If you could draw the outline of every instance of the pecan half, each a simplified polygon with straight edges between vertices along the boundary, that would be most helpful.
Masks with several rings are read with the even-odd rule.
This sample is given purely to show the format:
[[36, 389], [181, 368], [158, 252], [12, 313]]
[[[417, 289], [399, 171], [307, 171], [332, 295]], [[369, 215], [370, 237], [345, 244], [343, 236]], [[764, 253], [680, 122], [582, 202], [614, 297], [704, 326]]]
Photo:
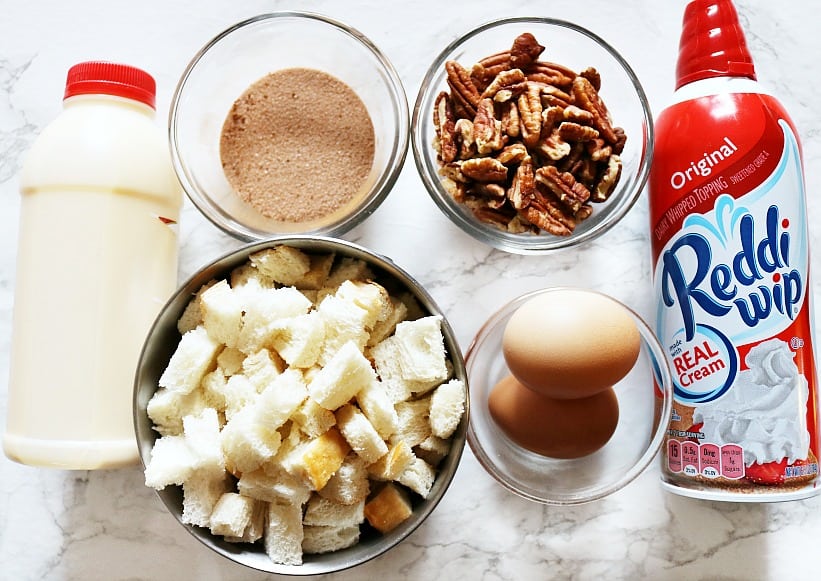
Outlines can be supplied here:
[[482, 92], [492, 81], [500, 73], [511, 68], [509, 51], [504, 51], [484, 58], [472, 66], [470, 74], [471, 79], [476, 87]]
[[454, 125], [454, 130], [457, 140], [459, 148], [458, 155], [458, 159], [467, 159], [476, 155], [476, 150], [474, 142], [474, 130], [472, 121], [465, 118], [461, 118], [456, 121]]
[[487, 157], [470, 159], [459, 162], [461, 173], [465, 176], [474, 180], [484, 182], [504, 182], [507, 178], [508, 168], [496, 159]]
[[494, 151], [502, 148], [504, 144], [501, 126], [501, 121], [495, 118], [495, 110], [493, 101], [487, 98], [481, 100], [478, 105], [476, 115], [473, 122], [473, 136], [477, 151], [481, 155], [485, 155]]
[[519, 165], [514, 176], [510, 187], [507, 192], [507, 196], [515, 209], [520, 210], [526, 207], [533, 199], [536, 187], [535, 182], [533, 163], [531, 157], [527, 156]]
[[525, 67], [536, 61], [545, 49], [545, 47], [539, 44], [533, 34], [525, 32], [515, 38], [511, 49], [509, 58], [511, 66], [516, 68]]
[[568, 172], [559, 172], [557, 168], [553, 166], [545, 166], [538, 169], [535, 176], [536, 182], [542, 185], [549, 191], [554, 194], [559, 201], [574, 214], [590, 197], [590, 191], [582, 184], [576, 181], [575, 177]]
[[529, 156], [527, 148], [521, 143], [517, 142], [503, 148], [496, 157], [503, 164], [508, 165], [520, 163]]
[[544, 205], [534, 202], [520, 211], [526, 220], [543, 230], [551, 234], [558, 236], [566, 236], [571, 235], [575, 227], [575, 222], [570, 218], [565, 215], [557, 208], [551, 205]]
[[502, 132], [514, 139], [520, 135], [520, 119], [517, 102], [512, 101], [508, 101], [501, 106], [501, 122]]
[[489, 98], [494, 99], [499, 92], [504, 91], [506, 96], [495, 100], [499, 102], [508, 101], [514, 96], [518, 96], [525, 88], [525, 76], [521, 69], [515, 68], [500, 72], [485, 89], [480, 96], [484, 99]]
[[474, 116], [481, 97], [468, 72], [462, 65], [455, 61], [446, 61], [445, 66], [447, 74], [447, 82], [451, 90], [451, 95], [457, 105], [462, 108], [469, 118]]
[[595, 128], [573, 122], [565, 121], [560, 124], [558, 128], [559, 136], [566, 141], [583, 142], [591, 141], [599, 136], [599, 133]]
[[526, 146], [533, 147], [538, 143], [541, 134], [542, 122], [541, 118], [542, 110], [542, 105], [540, 97], [540, 88], [534, 84], [528, 83], [527, 89], [523, 94], [519, 96], [518, 105], [520, 120], [520, 130], [522, 138]]
[[446, 92], [442, 91], [436, 98], [434, 110], [434, 123], [439, 146], [439, 153], [442, 163], [446, 164], [452, 162], [457, 157], [458, 149], [456, 142], [456, 137], [454, 115], [449, 96]]
[[607, 142], [612, 144], [616, 143], [618, 138], [611, 123], [609, 113], [595, 88], [587, 78], [577, 76], [572, 85], [572, 90], [575, 101], [578, 106], [592, 114], [592, 125], [599, 131], [601, 135]]
[[591, 201], [598, 202], [602, 202], [607, 200], [617, 184], [620, 178], [622, 170], [622, 163], [619, 155], [611, 155], [605, 169], [594, 188], [591, 197]]

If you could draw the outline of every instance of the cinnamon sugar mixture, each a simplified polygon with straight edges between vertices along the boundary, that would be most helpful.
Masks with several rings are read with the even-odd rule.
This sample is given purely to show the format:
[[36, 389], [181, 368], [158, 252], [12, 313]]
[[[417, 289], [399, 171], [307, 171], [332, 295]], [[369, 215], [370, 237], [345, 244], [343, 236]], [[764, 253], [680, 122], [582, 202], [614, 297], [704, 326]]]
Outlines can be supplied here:
[[239, 196], [266, 217], [285, 222], [305, 222], [320, 219], [341, 209], [356, 196], [369, 173], [374, 159], [375, 140], [372, 121], [363, 102], [347, 84], [324, 72], [301, 67], [273, 72], [251, 85], [235, 102], [223, 125], [220, 147], [221, 160], [226, 177]]

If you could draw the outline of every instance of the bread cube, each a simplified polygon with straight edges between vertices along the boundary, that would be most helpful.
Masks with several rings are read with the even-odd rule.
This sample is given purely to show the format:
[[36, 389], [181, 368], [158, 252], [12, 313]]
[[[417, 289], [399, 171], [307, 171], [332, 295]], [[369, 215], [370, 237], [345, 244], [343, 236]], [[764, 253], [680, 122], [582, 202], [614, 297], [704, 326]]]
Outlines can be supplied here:
[[203, 320], [201, 308], [201, 296], [205, 291], [217, 282], [216, 280], [211, 280], [198, 289], [193, 298], [188, 303], [177, 323], [177, 328], [181, 336], [193, 329], [202, 324]]
[[359, 407], [374, 427], [382, 439], [386, 439], [395, 432], [398, 426], [398, 417], [393, 404], [382, 382], [375, 379], [361, 389], [356, 395], [356, 400]]
[[206, 471], [195, 471], [183, 484], [183, 510], [181, 521], [186, 524], [210, 528], [210, 518], [215, 506], [223, 494], [231, 490], [231, 481], [229, 476], [224, 472], [218, 474]]
[[278, 357], [272, 354], [268, 349], [263, 348], [252, 354], [247, 355], [242, 364], [242, 373], [254, 386], [255, 390], [259, 393], [263, 392], [281, 374], [285, 367], [279, 361]]
[[338, 428], [352, 449], [368, 464], [376, 461], [388, 451], [387, 445], [367, 418], [355, 405], [347, 404], [338, 409], [335, 413]]
[[280, 245], [273, 248], [265, 249], [249, 256], [251, 263], [261, 274], [282, 285], [287, 286], [295, 285], [310, 270], [311, 262], [309, 256], [299, 249], [284, 245]]
[[166, 368], [159, 379], [159, 386], [182, 393], [189, 393], [199, 386], [202, 379], [212, 366], [221, 346], [217, 341], [210, 337], [204, 327], [200, 326], [184, 334], [179, 343]]
[[342, 527], [324, 526], [303, 526], [304, 536], [302, 543], [302, 549], [305, 554], [319, 554], [341, 550], [355, 545], [359, 540], [360, 534], [360, 530], [359, 526]]
[[364, 521], [364, 499], [352, 504], [343, 504], [327, 498], [314, 494], [308, 500], [303, 517], [303, 525], [344, 527], [357, 526]]
[[316, 311], [281, 320], [278, 324], [274, 325], [271, 342], [273, 347], [286, 363], [290, 366], [302, 368], [308, 368], [315, 365], [323, 349], [326, 333], [324, 320]]
[[367, 346], [373, 346], [387, 338], [393, 334], [397, 324], [407, 319], [408, 310], [406, 305], [398, 299], [393, 297], [389, 297], [390, 305], [387, 315], [383, 319], [378, 320], [370, 332]]
[[342, 346], [329, 362], [315, 374], [308, 386], [310, 396], [318, 403], [327, 409], [334, 410], [351, 400], [355, 395], [375, 379], [375, 373], [369, 362], [353, 342], [349, 342]]
[[276, 282], [264, 275], [248, 261], [232, 270], [229, 276], [229, 281], [232, 288], [239, 291], [243, 287], [251, 285], [257, 288], [277, 288]]
[[294, 369], [287, 369], [281, 374], [274, 378], [256, 400], [254, 404], [257, 415], [257, 421], [268, 430], [275, 430], [285, 423], [308, 396], [308, 392], [300, 372]]
[[377, 461], [367, 467], [368, 474], [373, 479], [379, 481], [390, 481], [397, 480], [402, 473], [414, 462], [415, 456], [411, 447], [405, 442], [401, 440], [391, 445], [387, 453]]
[[336, 424], [336, 419], [332, 411], [320, 406], [313, 398], [309, 397], [292, 413], [291, 418], [299, 427], [301, 431], [309, 437], [314, 438], [319, 436]]
[[394, 404], [410, 399], [416, 393], [423, 393], [440, 384], [442, 381], [419, 381], [405, 378], [401, 363], [401, 357], [399, 341], [395, 337], [391, 336], [371, 348], [370, 355], [373, 359], [376, 370], [383, 387], [389, 398]]
[[268, 462], [262, 467], [250, 472], [243, 473], [237, 483], [237, 488], [241, 494], [265, 502], [287, 503], [301, 505], [307, 501], [310, 495], [310, 491], [304, 482], [290, 474], [277, 464]]
[[317, 491], [322, 489], [327, 483], [331, 477], [340, 467], [351, 449], [339, 430], [333, 427], [317, 438], [300, 443], [281, 460], [283, 466], [289, 473], [302, 479], [313, 490]]
[[230, 347], [236, 346], [242, 323], [242, 304], [226, 280], [220, 280], [204, 292], [200, 298], [203, 324], [209, 335], [216, 341]]
[[234, 542], [253, 543], [264, 537], [266, 523], [266, 519], [268, 511], [268, 503], [258, 501], [254, 498], [251, 518], [242, 535], [240, 536], [226, 536], [225, 540], [229, 542]]
[[429, 437], [432, 433], [429, 420], [430, 396], [417, 400], [413, 400], [397, 403], [395, 407], [398, 418], [398, 427], [389, 440], [392, 444], [400, 441], [404, 441], [412, 448], [416, 446]]
[[405, 471], [398, 477], [398, 482], [404, 485], [418, 494], [423, 498], [427, 498], [434, 482], [436, 473], [435, 469], [422, 459], [417, 457]]
[[399, 487], [392, 483], [387, 483], [371, 500], [366, 503], [364, 510], [365, 517], [370, 525], [381, 533], [386, 534], [394, 529], [412, 515], [413, 509], [407, 492]]
[[367, 263], [361, 259], [350, 257], [342, 257], [333, 267], [326, 282], [326, 286], [333, 288], [337, 287], [347, 280], [370, 280], [374, 278], [373, 273]]
[[182, 485], [190, 476], [193, 472], [198, 459], [187, 444], [184, 435], [175, 436], [164, 436], [156, 440], [152, 449], [149, 461], [145, 469], [145, 486], [160, 490], [169, 485]]
[[324, 298], [318, 306], [317, 311], [323, 322], [325, 329], [324, 345], [318, 359], [320, 365], [326, 365], [341, 347], [350, 342], [354, 343], [361, 352], [368, 340], [368, 332], [365, 324], [368, 317], [368, 312], [352, 302], [341, 298], [335, 295], [331, 295]]
[[253, 406], [247, 406], [235, 414], [227, 423], [221, 433], [221, 445], [227, 469], [233, 473], [245, 473], [254, 470], [275, 456], [281, 442], [281, 435], [275, 430], [268, 430], [262, 427], [258, 421], [256, 411]]
[[212, 534], [233, 537], [241, 537], [250, 523], [254, 512], [254, 500], [232, 492], [227, 492], [220, 497], [211, 515], [210, 522], [210, 529]]
[[453, 379], [448, 382], [439, 386], [431, 395], [430, 404], [429, 419], [433, 435], [445, 439], [450, 437], [454, 432], [459, 424], [465, 409], [466, 390], [463, 382], [458, 379]]
[[441, 329], [441, 316], [428, 316], [412, 321], [403, 321], [397, 325], [394, 335], [398, 345], [400, 366], [402, 370], [402, 377], [406, 379], [427, 382], [444, 382], [448, 377], [444, 339]]
[[248, 378], [241, 374], [229, 377], [223, 387], [222, 393], [225, 403], [224, 411], [226, 419], [230, 422], [232, 418], [247, 406], [249, 406], [259, 395], [255, 387]]
[[302, 521], [302, 506], [293, 504], [281, 504], [273, 502], [268, 504], [267, 522], [264, 535], [264, 545], [266, 553], [274, 563], [289, 565], [301, 565], [303, 560], [302, 543], [304, 535]]
[[302, 293], [292, 287], [287, 287], [272, 289], [257, 288], [253, 289], [245, 287], [241, 295], [245, 312], [237, 346], [242, 351], [247, 354], [251, 354], [266, 346], [274, 332], [272, 328], [278, 320], [307, 313], [312, 304]]
[[299, 280], [294, 283], [296, 287], [301, 290], [305, 290], [316, 291], [325, 286], [335, 259], [335, 253], [314, 254], [309, 254], [309, 258], [310, 264], [309, 269]]
[[165, 388], [159, 388], [152, 396], [147, 405], [147, 414], [154, 424], [154, 429], [162, 435], [181, 435], [183, 431], [183, 424], [182, 419], [185, 415], [199, 413], [206, 405], [203, 394], [200, 390], [195, 390], [189, 393], [183, 393]]
[[416, 456], [422, 459], [432, 466], [436, 466], [448, 455], [452, 443], [450, 439], [445, 439], [432, 435], [419, 444], [413, 449]]
[[356, 453], [351, 453], [322, 489], [318, 493], [321, 497], [343, 504], [354, 504], [366, 498], [370, 491], [370, 485], [366, 464]]
[[220, 424], [217, 412], [212, 408], [205, 408], [198, 414], [183, 417], [184, 433], [187, 445], [195, 456], [194, 468], [198, 471], [219, 475], [224, 473], [225, 464], [220, 441]]
[[373, 328], [377, 322], [384, 320], [388, 317], [392, 308], [389, 295], [386, 290], [379, 284], [372, 282], [347, 280], [338, 287], [335, 296], [355, 304], [367, 312], [363, 325], [369, 330]]

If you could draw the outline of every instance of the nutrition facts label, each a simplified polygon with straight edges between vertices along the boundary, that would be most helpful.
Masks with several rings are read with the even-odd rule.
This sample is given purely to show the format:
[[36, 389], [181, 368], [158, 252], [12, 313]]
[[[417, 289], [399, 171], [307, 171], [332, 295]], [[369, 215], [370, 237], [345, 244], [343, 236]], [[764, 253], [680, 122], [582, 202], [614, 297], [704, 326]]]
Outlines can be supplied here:
[[709, 478], [715, 478], [722, 477], [730, 479], [741, 479], [745, 474], [743, 455], [743, 449], [735, 444], [728, 444], [720, 446], [708, 443], [701, 444], [690, 441], [681, 441], [672, 439], [667, 442], [667, 457], [669, 470], [674, 473], [682, 473], [689, 476], [703, 476]]

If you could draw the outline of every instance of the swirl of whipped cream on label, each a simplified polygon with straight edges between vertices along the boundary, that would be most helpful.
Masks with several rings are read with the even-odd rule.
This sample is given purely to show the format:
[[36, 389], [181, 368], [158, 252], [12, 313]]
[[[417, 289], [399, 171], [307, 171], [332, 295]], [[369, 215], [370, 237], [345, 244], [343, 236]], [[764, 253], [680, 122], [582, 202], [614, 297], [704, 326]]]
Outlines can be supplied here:
[[745, 359], [748, 369], [740, 372], [733, 387], [723, 396], [717, 400], [700, 405], [694, 411], [694, 423], [702, 422], [705, 441], [719, 445], [736, 444], [744, 449], [745, 464], [779, 462], [786, 458], [789, 465], [808, 456], [810, 436], [807, 425], [807, 404], [809, 393], [807, 380], [799, 371], [793, 360], [795, 356], [787, 343], [779, 339], [769, 339], [752, 348]]

